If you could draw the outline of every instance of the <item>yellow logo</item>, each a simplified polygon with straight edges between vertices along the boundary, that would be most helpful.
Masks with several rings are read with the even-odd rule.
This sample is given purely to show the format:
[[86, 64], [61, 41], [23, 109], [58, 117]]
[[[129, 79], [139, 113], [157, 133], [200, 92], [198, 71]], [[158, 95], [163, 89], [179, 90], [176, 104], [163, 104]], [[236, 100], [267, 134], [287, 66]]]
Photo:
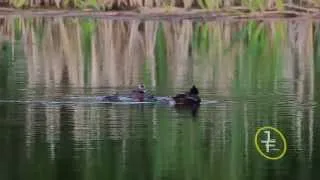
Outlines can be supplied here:
[[[270, 160], [277, 160], [283, 157], [285, 154], [287, 150], [287, 143], [285, 138], [283, 134], [277, 129], [269, 126], [264, 126], [266, 127], [259, 128], [256, 133], [255, 136], [255, 145], [258, 152], [264, 157]], [[262, 146], [263, 148], [260, 147]]]

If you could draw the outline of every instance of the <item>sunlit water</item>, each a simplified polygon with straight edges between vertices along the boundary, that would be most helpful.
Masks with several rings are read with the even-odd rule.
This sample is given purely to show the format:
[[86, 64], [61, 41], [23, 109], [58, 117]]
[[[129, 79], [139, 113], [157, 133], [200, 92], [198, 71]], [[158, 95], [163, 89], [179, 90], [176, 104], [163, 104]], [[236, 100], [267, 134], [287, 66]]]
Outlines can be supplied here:
[[[160, 22], [150, 21], [144, 22], [67, 18], [27, 19], [7, 17], [0, 21], [0, 174], [0, 180], [21, 179], [25, 180], [46, 179], [82, 179], [86, 180], [101, 179], [131, 179], [144, 180], [157, 179], [242, 180], [255, 179], [259, 180], [270, 179], [310, 180], [318, 179], [317, 172], [320, 168], [319, 125], [319, 54], [319, 24], [308, 21], [299, 21], [285, 20], [258, 22], [214, 22], [200, 23], [187, 21], [177, 22]], [[192, 116], [190, 110], [152, 104], [110, 104], [95, 100], [97, 96], [109, 95], [118, 92], [127, 92], [143, 81], [149, 90], [158, 96], [169, 96], [186, 91], [194, 84], [198, 85], [203, 102], [196, 117]], [[284, 157], [277, 161], [268, 160], [259, 154], [254, 144], [254, 136], [258, 128], [263, 126], [272, 126], [278, 128], [287, 139], [288, 149]]]

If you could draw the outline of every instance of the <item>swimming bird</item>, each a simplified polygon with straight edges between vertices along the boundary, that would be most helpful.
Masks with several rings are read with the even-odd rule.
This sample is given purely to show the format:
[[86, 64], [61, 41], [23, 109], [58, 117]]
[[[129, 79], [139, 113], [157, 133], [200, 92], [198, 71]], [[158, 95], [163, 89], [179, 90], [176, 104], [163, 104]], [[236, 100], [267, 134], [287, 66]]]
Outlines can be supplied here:
[[161, 104], [167, 104], [171, 106], [180, 107], [192, 107], [193, 110], [198, 108], [201, 102], [201, 98], [199, 96], [199, 91], [195, 85], [194, 84], [188, 92], [178, 94], [172, 97], [160, 97], [154, 96], [146, 90], [144, 84], [140, 84], [128, 94], [126, 95], [122, 95], [122, 96], [117, 94], [103, 97], [103, 100], [113, 102], [123, 102], [127, 101], [144, 102], [157, 102]]
[[171, 97], [174, 99], [175, 103], [175, 107], [178, 108], [191, 108], [192, 115], [195, 116], [196, 116], [197, 113], [200, 106], [201, 100], [201, 99], [199, 96], [199, 91], [195, 85], [193, 85], [189, 92], [184, 93], [180, 94], [175, 95], [177, 96]]
[[178, 94], [175, 96], [173, 98], [177, 105], [199, 105], [201, 102], [201, 98], [199, 96], [199, 90], [195, 87], [197, 86], [193, 85], [189, 92], [184, 93], [180, 94]]
[[144, 83], [143, 85], [142, 83], [138, 85], [137, 88], [131, 91], [130, 97], [137, 101], [141, 102], [145, 101], [149, 101], [154, 100], [154, 96], [148, 92], [145, 88]]

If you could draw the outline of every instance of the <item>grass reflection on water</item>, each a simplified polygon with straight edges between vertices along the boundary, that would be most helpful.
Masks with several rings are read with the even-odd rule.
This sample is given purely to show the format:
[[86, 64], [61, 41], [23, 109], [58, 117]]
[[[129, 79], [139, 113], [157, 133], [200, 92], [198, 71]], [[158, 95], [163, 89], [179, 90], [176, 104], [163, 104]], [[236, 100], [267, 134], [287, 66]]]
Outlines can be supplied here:
[[[313, 104], [317, 102], [316, 81], [318, 74], [318, 24], [311, 21], [266, 21], [232, 22], [226, 21], [200, 22], [183, 21], [179, 22], [155, 22], [123, 21], [83, 18], [6, 18], [0, 28], [3, 35], [1, 39], [2, 52], [0, 56], [0, 99], [58, 99], [68, 96], [89, 96], [105, 94], [119, 89], [126, 90], [143, 81], [158, 95], [170, 95], [183, 91], [193, 83], [197, 85], [203, 98], [210, 100], [221, 99], [222, 103], [201, 106], [198, 118], [194, 119], [189, 114], [165, 107], [139, 106], [116, 106], [69, 104], [56, 105], [58, 106], [0, 103], [0, 144], [1, 148], [0, 175], [5, 179], [24, 177], [28, 179], [168, 179], [268, 179], [272, 178], [313, 179], [317, 167], [318, 147], [315, 143], [320, 134], [315, 131], [319, 125], [315, 122], [319, 110]], [[288, 154], [282, 159], [276, 162], [268, 162], [257, 153], [253, 145], [253, 139], [256, 128], [266, 125], [271, 125], [282, 129], [287, 136], [289, 145]]]

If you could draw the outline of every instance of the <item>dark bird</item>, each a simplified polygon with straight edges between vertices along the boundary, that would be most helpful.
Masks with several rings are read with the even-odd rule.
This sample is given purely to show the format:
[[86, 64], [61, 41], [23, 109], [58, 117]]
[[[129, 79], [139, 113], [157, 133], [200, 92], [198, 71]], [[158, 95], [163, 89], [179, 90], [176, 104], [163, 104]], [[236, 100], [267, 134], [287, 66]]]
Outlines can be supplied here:
[[195, 87], [197, 86], [193, 85], [189, 92], [184, 93], [180, 94], [178, 94], [175, 96], [173, 98], [176, 104], [174, 105], [179, 108], [180, 107], [185, 107], [190, 108], [191, 106], [192, 113], [193, 115], [197, 115], [196, 114], [201, 102], [201, 98], [199, 96], [199, 90]]

